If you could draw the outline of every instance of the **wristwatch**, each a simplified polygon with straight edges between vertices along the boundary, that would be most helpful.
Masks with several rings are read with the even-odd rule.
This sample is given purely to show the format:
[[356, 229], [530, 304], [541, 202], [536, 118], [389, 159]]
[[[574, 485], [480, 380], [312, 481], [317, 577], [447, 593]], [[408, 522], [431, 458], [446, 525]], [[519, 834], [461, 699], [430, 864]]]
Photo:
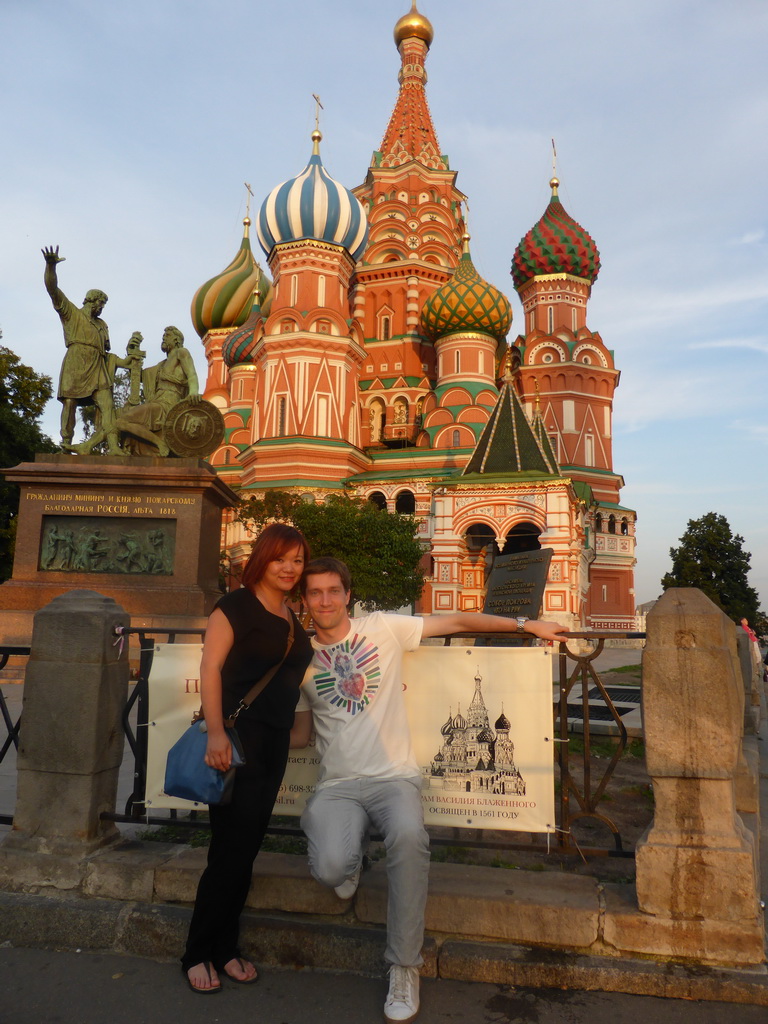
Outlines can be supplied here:
[[528, 618], [521, 616], [516, 617], [517, 627], [517, 632], [525, 632], [525, 625]]

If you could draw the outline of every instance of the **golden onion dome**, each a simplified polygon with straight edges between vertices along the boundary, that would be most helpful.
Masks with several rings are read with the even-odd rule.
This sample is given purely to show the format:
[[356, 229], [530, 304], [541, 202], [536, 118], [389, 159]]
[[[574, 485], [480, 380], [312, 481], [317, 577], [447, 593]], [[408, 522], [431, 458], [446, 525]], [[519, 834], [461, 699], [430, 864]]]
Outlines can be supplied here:
[[423, 40], [428, 49], [434, 37], [434, 32], [431, 22], [417, 10], [416, 0], [412, 0], [412, 6], [410, 12], [399, 19], [394, 30], [395, 43], [399, 47], [404, 39], [414, 37]]

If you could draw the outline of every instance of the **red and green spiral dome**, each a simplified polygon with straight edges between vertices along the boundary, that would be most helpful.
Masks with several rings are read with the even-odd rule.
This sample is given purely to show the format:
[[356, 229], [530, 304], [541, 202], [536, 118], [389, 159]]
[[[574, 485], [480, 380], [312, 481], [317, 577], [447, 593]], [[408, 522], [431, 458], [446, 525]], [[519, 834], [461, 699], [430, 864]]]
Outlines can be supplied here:
[[558, 195], [558, 178], [551, 178], [552, 196], [543, 216], [521, 240], [514, 253], [511, 272], [515, 286], [518, 291], [534, 277], [553, 274], [567, 274], [594, 282], [599, 273], [600, 265], [599, 253], [592, 238], [563, 208]]

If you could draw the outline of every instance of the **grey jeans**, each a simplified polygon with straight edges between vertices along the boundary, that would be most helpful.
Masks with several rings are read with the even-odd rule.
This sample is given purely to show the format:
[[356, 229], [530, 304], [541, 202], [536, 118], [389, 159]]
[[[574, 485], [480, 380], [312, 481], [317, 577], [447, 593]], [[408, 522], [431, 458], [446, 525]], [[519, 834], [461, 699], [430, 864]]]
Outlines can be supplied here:
[[380, 833], [384, 838], [388, 887], [387, 932], [386, 961], [404, 966], [420, 966], [423, 962], [421, 954], [430, 857], [428, 836], [424, 827], [420, 777], [409, 779], [360, 779], [342, 782], [322, 788], [312, 796], [301, 818], [301, 825], [308, 838], [309, 865], [313, 877], [325, 885], [335, 887], [353, 875], [361, 861], [363, 844], [368, 830]]

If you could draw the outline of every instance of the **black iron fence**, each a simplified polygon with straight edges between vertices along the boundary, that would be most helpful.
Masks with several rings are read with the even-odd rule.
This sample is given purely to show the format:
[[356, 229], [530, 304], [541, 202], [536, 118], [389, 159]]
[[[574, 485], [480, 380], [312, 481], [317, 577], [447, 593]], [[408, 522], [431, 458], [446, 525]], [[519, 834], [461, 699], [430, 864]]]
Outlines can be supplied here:
[[[593, 649], [581, 654], [570, 651], [565, 642], [559, 644], [558, 677], [553, 711], [555, 727], [558, 815], [555, 847], [561, 852], [597, 856], [633, 857], [633, 852], [626, 849], [618, 826], [607, 811], [607, 789], [627, 746], [628, 734], [623, 720], [628, 708], [639, 705], [639, 687], [633, 693], [622, 687], [620, 693], [602, 683], [593, 663], [603, 651], [606, 640], [644, 640], [645, 633], [607, 632], [567, 633], [567, 639], [588, 641]], [[144, 804], [146, 781], [149, 682], [155, 645], [159, 640], [172, 643], [178, 638], [203, 640], [204, 630], [128, 629], [123, 633], [138, 638], [140, 655], [138, 679], [123, 714], [124, 731], [134, 759], [134, 786], [122, 813], [106, 814], [113, 821], [165, 825], [171, 820], [181, 827], [204, 828], [207, 821], [195, 811], [180, 819], [174, 810], [162, 817], [148, 815]], [[432, 844], [544, 852], [549, 846], [549, 837], [536, 836], [530, 843], [511, 842], [508, 833], [501, 839], [481, 830], [443, 828], [430, 830]], [[608, 828], [613, 844], [609, 849], [577, 843], [572, 830], [575, 823], [588, 817]], [[598, 720], [603, 724], [598, 739], [605, 741], [604, 722], [615, 724], [611, 756], [607, 764], [597, 764], [592, 752], [594, 736], [592, 724]], [[478, 638], [489, 644], [499, 640], [499, 634], [455, 634], [444, 641], [447, 646], [454, 640]], [[275, 823], [269, 830], [273, 835], [302, 836], [301, 829]], [[570, 749], [574, 736], [579, 736], [578, 751]], [[530, 645], [532, 637], [521, 640]]]
[[[639, 705], [641, 691], [606, 687], [593, 665], [608, 640], [644, 639], [645, 633], [586, 632], [568, 634], [568, 639], [588, 641], [592, 649], [580, 654], [570, 651], [564, 641], [559, 644], [558, 671], [553, 708], [556, 746], [556, 786], [559, 794], [556, 847], [561, 852], [589, 855], [634, 856], [625, 846], [619, 828], [608, 813], [607, 790], [629, 741], [624, 719], [628, 708]], [[204, 630], [124, 629], [125, 638], [136, 637], [139, 647], [138, 676], [123, 713], [123, 726], [133, 762], [133, 787], [122, 811], [103, 815], [113, 821], [165, 826], [170, 820], [183, 827], [206, 828], [206, 818], [194, 811], [181, 819], [174, 810], [164, 817], [148, 816], [145, 806], [149, 684], [156, 642], [203, 641]], [[502, 840], [480, 830], [430, 829], [433, 845], [459, 845], [472, 847], [542, 851], [549, 846], [549, 838], [536, 836], [530, 843], [510, 842], [508, 832]], [[612, 848], [592, 847], [575, 842], [572, 826], [584, 819], [593, 819], [607, 828], [612, 838]], [[4, 734], [0, 731], [0, 763], [12, 748], [18, 750], [21, 715], [14, 722], [0, 687], [0, 705]], [[594, 734], [593, 723], [601, 721], [600, 740], [605, 740], [604, 722], [613, 724], [612, 753], [607, 763], [597, 762], [592, 753]], [[12, 657], [29, 657], [30, 647], [0, 646], [0, 672]], [[275, 823], [269, 832], [286, 835], [302, 835], [301, 829]], [[13, 814], [0, 807], [0, 824], [12, 824]], [[476, 634], [457, 634], [445, 638], [446, 646], [455, 640], [476, 638]], [[482, 638], [487, 644], [499, 640], [498, 634], [486, 634]], [[578, 750], [572, 749], [574, 736], [579, 736]], [[533, 638], [523, 639], [522, 643], [531, 643]]]

